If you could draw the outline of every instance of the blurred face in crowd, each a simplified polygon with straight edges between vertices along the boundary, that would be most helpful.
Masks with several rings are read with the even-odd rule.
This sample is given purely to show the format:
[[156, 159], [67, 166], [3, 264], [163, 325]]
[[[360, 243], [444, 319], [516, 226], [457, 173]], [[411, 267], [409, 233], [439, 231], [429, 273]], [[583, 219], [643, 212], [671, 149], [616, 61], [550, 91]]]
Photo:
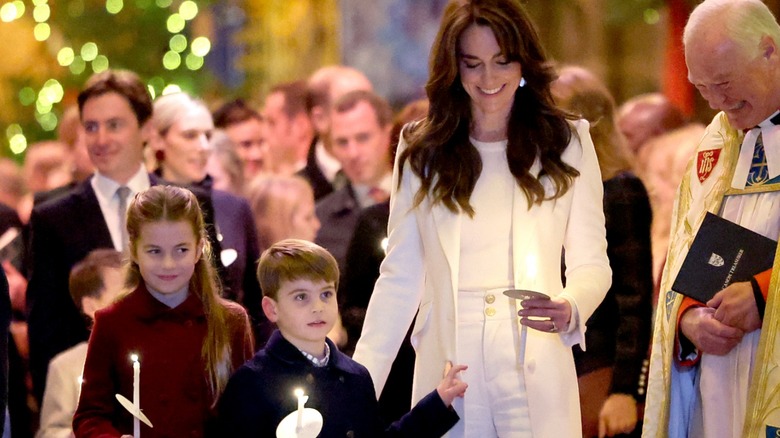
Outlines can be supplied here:
[[493, 115], [508, 116], [514, 100], [514, 96], [522, 77], [522, 69], [519, 62], [509, 62], [503, 53], [490, 27], [473, 24], [464, 30], [459, 40], [459, 72], [462, 85], [471, 99], [472, 112], [477, 120], [482, 116]]
[[244, 172], [247, 179], [250, 179], [268, 168], [269, 166], [268, 146], [266, 140], [264, 123], [260, 120], [255, 118], [251, 118], [245, 121], [231, 125], [225, 128], [225, 131], [232, 143], [236, 145], [236, 151], [244, 164]]
[[267, 139], [269, 148], [269, 152], [275, 162], [285, 162], [295, 158], [297, 140], [295, 137], [293, 122], [284, 111], [285, 101], [284, 93], [276, 92], [268, 95], [265, 101], [263, 112], [267, 125]]
[[315, 213], [315, 202], [312, 193], [307, 193], [301, 197], [294, 209], [292, 218], [289, 238], [295, 238], [310, 241], [314, 241], [321, 224]]
[[359, 101], [354, 107], [344, 112], [332, 111], [331, 116], [331, 138], [333, 154], [342, 165], [342, 169], [352, 184], [375, 186], [390, 170], [388, 155], [389, 149], [391, 125], [380, 126], [374, 109], [367, 101]]
[[171, 125], [166, 132], [161, 134], [161, 148], [166, 152], [162, 164], [163, 176], [167, 181], [183, 184], [187, 184], [202, 181], [206, 176], [206, 166], [211, 150], [209, 140], [214, 129], [212, 118], [209, 112], [203, 106], [192, 106], [182, 113], [176, 122]]
[[779, 68], [777, 46], [770, 36], [766, 36], [760, 41], [755, 50], [748, 50], [728, 38], [720, 28], [714, 29], [710, 28], [693, 35], [685, 48], [687, 66], [689, 71], [688, 78], [714, 110], [725, 112], [731, 125], [736, 129], [748, 129], [754, 127], [774, 113], [780, 100], [780, 88], [775, 79]]
[[90, 98], [84, 103], [81, 113], [81, 120], [84, 131], [84, 139], [89, 157], [96, 169], [103, 175], [121, 184], [125, 183], [138, 171], [143, 159], [143, 136], [141, 127], [127, 99], [115, 92], [109, 92]]

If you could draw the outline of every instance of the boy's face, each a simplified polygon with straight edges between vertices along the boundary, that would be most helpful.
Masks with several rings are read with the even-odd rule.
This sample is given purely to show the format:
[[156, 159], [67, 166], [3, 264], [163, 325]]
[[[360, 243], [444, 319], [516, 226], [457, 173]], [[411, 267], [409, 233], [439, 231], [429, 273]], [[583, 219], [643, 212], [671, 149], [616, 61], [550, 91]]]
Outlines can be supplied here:
[[102, 269], [102, 279], [104, 287], [98, 297], [84, 296], [82, 299], [82, 307], [83, 311], [90, 319], [94, 320], [94, 316], [97, 311], [102, 309], [113, 303], [121, 293], [123, 285], [123, 271], [118, 268], [106, 267]]
[[323, 354], [325, 338], [338, 319], [338, 307], [334, 283], [320, 280], [299, 279], [293, 281], [283, 282], [278, 292], [276, 300], [267, 297], [263, 297], [262, 306], [264, 311], [269, 320], [276, 323], [284, 338], [298, 348], [319, 358]]

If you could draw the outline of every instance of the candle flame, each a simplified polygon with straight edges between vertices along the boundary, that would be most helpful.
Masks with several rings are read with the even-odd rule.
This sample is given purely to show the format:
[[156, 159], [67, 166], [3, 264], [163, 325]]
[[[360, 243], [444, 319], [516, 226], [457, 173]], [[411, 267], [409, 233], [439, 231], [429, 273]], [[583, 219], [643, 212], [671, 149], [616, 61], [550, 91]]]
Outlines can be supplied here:
[[139, 358], [137, 354], [131, 354], [131, 356], [130, 357], [132, 362], [138, 362], [139, 360]]
[[303, 389], [299, 388], [297, 388], [294, 390], [294, 394], [295, 396], [300, 398], [301, 397], [305, 394], [304, 393]]

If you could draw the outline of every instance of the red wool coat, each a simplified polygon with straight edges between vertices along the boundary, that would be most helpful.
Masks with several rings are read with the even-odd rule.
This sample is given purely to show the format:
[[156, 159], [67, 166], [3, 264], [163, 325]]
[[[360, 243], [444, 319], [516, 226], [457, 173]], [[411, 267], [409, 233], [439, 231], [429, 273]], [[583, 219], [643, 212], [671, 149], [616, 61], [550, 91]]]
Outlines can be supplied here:
[[[143, 285], [123, 299], [96, 314], [94, 327], [90, 337], [79, 404], [73, 422], [76, 437], [117, 437], [133, 433], [132, 416], [115, 400], [118, 393], [133, 401], [133, 370], [130, 354], [138, 354], [140, 363], [140, 408], [153, 424], [153, 429], [141, 423], [141, 435], [146, 438], [161, 437], [204, 437], [207, 425], [214, 414], [201, 351], [207, 330], [205, 317], [201, 301], [191, 293], [181, 305], [171, 309], [154, 298]], [[253, 356], [253, 344], [251, 330], [246, 313], [238, 304], [230, 303], [226, 328], [230, 336], [233, 371]]]

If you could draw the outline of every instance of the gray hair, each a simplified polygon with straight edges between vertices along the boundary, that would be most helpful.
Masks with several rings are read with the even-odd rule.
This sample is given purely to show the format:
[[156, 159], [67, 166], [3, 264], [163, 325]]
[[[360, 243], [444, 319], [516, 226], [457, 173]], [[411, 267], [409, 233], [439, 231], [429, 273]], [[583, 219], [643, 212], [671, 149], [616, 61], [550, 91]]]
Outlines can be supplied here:
[[684, 30], [683, 41], [684, 45], [688, 46], [693, 35], [698, 32], [702, 25], [709, 27], [716, 24], [722, 28], [727, 36], [739, 46], [747, 56], [751, 56], [758, 51], [761, 38], [768, 35], [777, 43], [780, 43], [780, 26], [767, 6], [761, 0], [706, 0], [695, 8], [691, 14]]

